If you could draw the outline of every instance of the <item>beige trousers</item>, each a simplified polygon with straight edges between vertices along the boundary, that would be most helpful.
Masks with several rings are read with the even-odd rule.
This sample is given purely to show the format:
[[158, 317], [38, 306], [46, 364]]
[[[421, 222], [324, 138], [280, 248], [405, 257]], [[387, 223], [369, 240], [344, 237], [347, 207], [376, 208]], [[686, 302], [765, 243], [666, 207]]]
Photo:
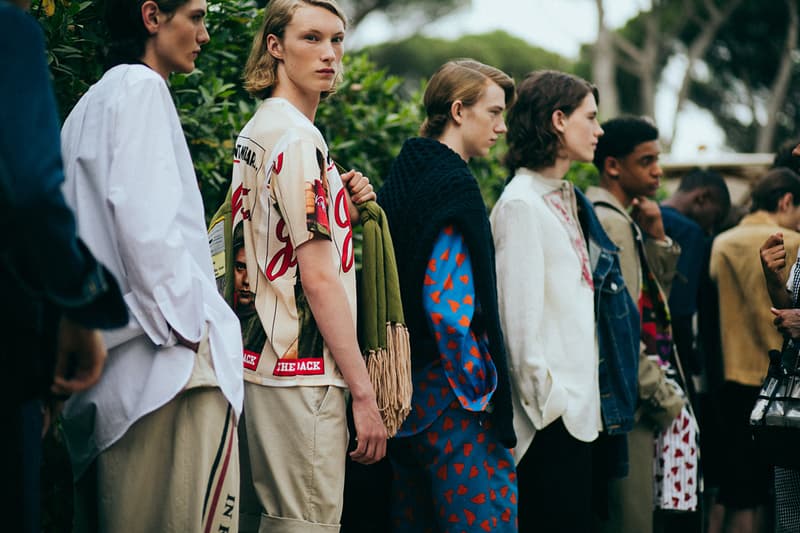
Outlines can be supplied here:
[[652, 425], [640, 421], [635, 423], [633, 430], [628, 433], [629, 473], [625, 478], [612, 480], [609, 485], [609, 519], [598, 530], [604, 533], [653, 533], [654, 487], [653, 467], [655, 443], [655, 432]]
[[200, 344], [197, 361], [187, 388], [167, 404], [137, 421], [118, 441], [101, 453], [75, 486], [75, 531], [81, 533], [127, 533], [148, 532], [171, 533], [233, 533], [238, 531], [239, 478], [238, 445], [235, 415], [229, 403], [215, 383], [207, 342]]
[[347, 435], [345, 390], [334, 386], [292, 387], [269, 387], [245, 383], [245, 414], [240, 425], [240, 450], [242, 474], [240, 532], [293, 533], [338, 532], [342, 512]]

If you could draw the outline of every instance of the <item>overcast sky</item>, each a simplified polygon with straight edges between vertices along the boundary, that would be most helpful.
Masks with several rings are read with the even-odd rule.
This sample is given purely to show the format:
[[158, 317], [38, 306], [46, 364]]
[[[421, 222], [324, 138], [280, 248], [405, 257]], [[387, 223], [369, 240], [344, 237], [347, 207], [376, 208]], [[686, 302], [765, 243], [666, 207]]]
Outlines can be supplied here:
[[[593, 41], [596, 35], [597, 17], [594, 0], [472, 0], [472, 8], [465, 10], [460, 10], [449, 16], [428, 26], [424, 33], [445, 38], [453, 38], [465, 33], [480, 33], [497, 29], [503, 29], [532, 43], [570, 57], [577, 57], [581, 43]], [[389, 21], [382, 15], [374, 14], [348, 38], [353, 45], [358, 47], [403, 36], [404, 32], [410, 30], [396, 21]], [[607, 20], [611, 27], [618, 27], [637, 13], [644, 0], [606, 0]]]
[[[594, 41], [596, 36], [597, 16], [594, 0], [472, 0], [472, 7], [455, 13], [426, 27], [423, 33], [444, 38], [454, 38], [462, 34], [484, 33], [497, 29], [502, 29], [533, 44], [571, 58], [577, 58], [581, 44]], [[709, 113], [690, 106], [679, 118], [676, 140], [672, 149], [673, 155], [690, 157], [698, 153], [698, 146], [704, 145], [712, 153], [725, 150], [723, 133]], [[400, 39], [413, 32], [413, 28], [405, 27], [398, 21], [390, 21], [383, 15], [375, 14], [368, 17], [348, 39], [348, 46], [352, 49], [389, 40]], [[640, 10], [650, 5], [648, 0], [605, 0], [607, 23], [612, 27], [619, 27]], [[671, 131], [676, 88], [669, 86], [678, 84], [668, 81], [659, 88], [656, 100], [657, 123], [667, 132]], [[680, 60], [672, 62], [672, 68], [680, 72], [681, 64]]]

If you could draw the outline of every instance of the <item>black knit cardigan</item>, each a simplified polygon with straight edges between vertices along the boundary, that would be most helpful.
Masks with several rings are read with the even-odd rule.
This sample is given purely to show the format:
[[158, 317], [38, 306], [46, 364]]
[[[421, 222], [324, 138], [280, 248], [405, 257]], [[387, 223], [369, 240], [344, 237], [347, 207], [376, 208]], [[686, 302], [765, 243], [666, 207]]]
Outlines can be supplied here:
[[493, 397], [492, 426], [502, 444], [510, 448], [516, 445], [506, 353], [497, 306], [494, 248], [487, 212], [476, 180], [461, 157], [444, 144], [430, 138], [412, 138], [405, 142], [378, 196], [378, 202], [386, 212], [393, 240], [398, 269], [404, 313], [411, 340], [412, 366], [415, 370], [438, 358], [440, 354], [427, 322], [422, 301], [423, 279], [434, 243], [443, 227], [453, 224], [463, 236], [470, 252], [477, 299], [481, 309], [479, 329], [485, 330], [489, 341], [489, 350], [497, 371], [498, 385]]

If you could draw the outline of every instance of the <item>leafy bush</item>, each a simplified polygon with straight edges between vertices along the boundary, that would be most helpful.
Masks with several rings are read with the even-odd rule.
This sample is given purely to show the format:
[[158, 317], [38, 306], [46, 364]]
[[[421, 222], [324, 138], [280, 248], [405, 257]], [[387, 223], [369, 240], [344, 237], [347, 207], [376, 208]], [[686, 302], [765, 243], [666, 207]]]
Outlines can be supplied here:
[[419, 91], [408, 101], [398, 94], [402, 81], [398, 76], [388, 76], [385, 69], [379, 70], [365, 55], [345, 56], [345, 78], [335, 94], [321, 103], [317, 115], [317, 123], [328, 141], [333, 157], [346, 168], [354, 168], [369, 176], [375, 188], [379, 188], [388, 172], [392, 161], [399, 152], [403, 142], [416, 134], [422, 119]]
[[590, 186], [598, 185], [599, 181], [599, 172], [593, 163], [586, 163], [574, 162], [564, 178], [576, 185], [580, 190], [585, 191]]
[[106, 33], [102, 21], [102, 11], [97, 2], [87, 1], [82, 2], [63, 0], [32, 0], [31, 12], [39, 21], [43, 29], [47, 43], [48, 61], [54, 80], [54, 90], [63, 119], [83, 94], [102, 75], [103, 67], [102, 60]]

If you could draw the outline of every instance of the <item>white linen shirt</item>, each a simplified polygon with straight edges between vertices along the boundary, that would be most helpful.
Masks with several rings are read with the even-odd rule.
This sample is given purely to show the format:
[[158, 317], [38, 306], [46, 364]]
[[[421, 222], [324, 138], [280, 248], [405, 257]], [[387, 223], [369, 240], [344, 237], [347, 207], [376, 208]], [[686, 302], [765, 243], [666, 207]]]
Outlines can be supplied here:
[[96, 456], [120, 438], [135, 421], [166, 404], [186, 386], [193, 369], [197, 354], [177, 343], [173, 329], [189, 341], [199, 341], [207, 328], [212, 362], [218, 384], [239, 418], [243, 403], [242, 348], [239, 320], [216, 290], [201, 196], [180, 121], [164, 79], [144, 65], [119, 65], [110, 70], [83, 96], [68, 117], [61, 132], [65, 172], [64, 195], [76, 214], [79, 234], [97, 258], [108, 267], [118, 280], [131, 316], [128, 326], [103, 334], [109, 353], [100, 382], [84, 393], [75, 395], [66, 403], [64, 427], [73, 462], [76, 480]]
[[509, 356], [515, 429], [518, 437], [516, 460], [520, 461], [532, 442], [536, 432], [561, 417], [568, 432], [579, 441], [592, 442], [602, 427], [598, 374], [599, 359], [596, 338], [593, 289], [590, 276], [587, 281], [588, 255], [582, 255], [585, 246], [577, 218], [576, 202], [572, 185], [564, 180], [549, 179], [527, 169], [520, 169], [501, 195], [491, 214], [492, 229], [495, 243], [499, 313]]

